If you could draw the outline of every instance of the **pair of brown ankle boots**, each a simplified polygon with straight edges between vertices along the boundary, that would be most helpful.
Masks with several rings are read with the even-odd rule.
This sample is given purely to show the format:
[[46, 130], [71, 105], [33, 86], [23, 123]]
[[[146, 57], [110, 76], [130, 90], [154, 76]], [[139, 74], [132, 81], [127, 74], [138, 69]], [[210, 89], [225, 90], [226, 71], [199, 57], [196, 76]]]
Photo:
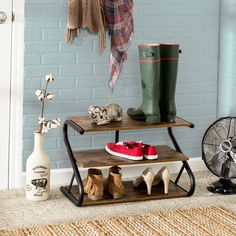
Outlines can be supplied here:
[[104, 180], [102, 172], [100, 169], [96, 169], [94, 168], [88, 169], [88, 174], [87, 178], [83, 181], [84, 189], [84, 191], [90, 199], [95, 200], [99, 200], [103, 198], [104, 192], [105, 191], [109, 194], [114, 198], [123, 198], [124, 194], [124, 187], [122, 183], [122, 175], [121, 168], [117, 166], [112, 166], [109, 170], [109, 174], [107, 179], [105, 180]]

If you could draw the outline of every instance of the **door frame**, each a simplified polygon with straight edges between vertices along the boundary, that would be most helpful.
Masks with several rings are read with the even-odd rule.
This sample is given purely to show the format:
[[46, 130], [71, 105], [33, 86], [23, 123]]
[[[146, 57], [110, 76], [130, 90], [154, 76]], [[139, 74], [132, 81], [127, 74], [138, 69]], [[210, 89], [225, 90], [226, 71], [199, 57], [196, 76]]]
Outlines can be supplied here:
[[12, 46], [11, 53], [12, 57], [11, 68], [11, 83], [10, 122], [9, 160], [8, 183], [8, 188], [15, 188], [20, 187], [25, 185], [22, 182], [22, 171], [23, 137], [23, 96], [24, 88], [23, 84], [24, 80], [24, 8], [25, 0], [13, 0], [13, 7], [14, 20], [12, 26]]

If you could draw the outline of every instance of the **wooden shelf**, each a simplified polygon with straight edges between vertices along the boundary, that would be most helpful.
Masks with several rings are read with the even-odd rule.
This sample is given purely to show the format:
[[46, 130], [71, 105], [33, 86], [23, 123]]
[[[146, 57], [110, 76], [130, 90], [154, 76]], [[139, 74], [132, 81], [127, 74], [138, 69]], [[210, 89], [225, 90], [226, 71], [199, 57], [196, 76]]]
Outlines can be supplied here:
[[147, 164], [164, 162], [185, 161], [189, 159], [189, 158], [184, 155], [165, 145], [159, 145], [161, 146], [156, 146], [156, 149], [159, 157], [155, 160], [148, 160], [134, 161], [124, 158], [116, 156], [114, 156], [106, 152], [105, 149], [94, 150], [78, 151], [74, 152], [74, 157], [78, 166], [83, 168], [94, 167], [104, 166], [123, 165], [143, 164]]
[[82, 131], [85, 132], [95, 132], [104, 131], [125, 130], [137, 130], [151, 128], [163, 128], [184, 126], [187, 127], [193, 127], [195, 126], [191, 123], [179, 117], [176, 118], [176, 122], [171, 123], [169, 122], [162, 122], [158, 124], [150, 124], [146, 123], [143, 121], [139, 121], [130, 119], [127, 115], [124, 115], [122, 121], [117, 122], [113, 122], [109, 124], [99, 126], [95, 124], [91, 124], [91, 120], [89, 116], [73, 116], [68, 118], [74, 125]]
[[[87, 195], [84, 196], [83, 206], [106, 204], [108, 204], [125, 202], [140, 201], [149, 200], [164, 199], [180, 197], [187, 197], [187, 192], [172, 182], [170, 182], [169, 186], [169, 190], [168, 194], [164, 194], [163, 187], [164, 186], [157, 186], [152, 188], [152, 193], [151, 195], [147, 195], [146, 190], [146, 188], [134, 188], [133, 186], [133, 182], [131, 181], [125, 181], [123, 183], [125, 190], [125, 194], [124, 198], [119, 199], [115, 199], [111, 198], [111, 196], [105, 193], [102, 200], [92, 200], [87, 197]], [[76, 196], [78, 195], [78, 186], [73, 186], [71, 190], [72, 194]]]
[[[193, 124], [177, 116], [175, 123], [162, 122], [158, 124], [149, 124], [142, 121], [133, 120], [124, 114], [122, 122], [113, 122], [107, 125], [98, 126], [94, 124], [91, 124], [91, 120], [89, 116], [77, 116], [69, 117], [65, 122], [63, 128], [64, 141], [66, 146], [73, 170], [73, 175], [71, 180], [69, 186], [61, 186], [61, 190], [66, 197], [77, 206], [85, 206], [103, 204], [149, 200], [174, 198], [191, 196], [194, 192], [195, 188], [195, 179], [191, 169], [187, 162], [189, 158], [183, 154], [172, 132], [172, 128], [177, 127], [187, 127], [194, 128]], [[169, 194], [164, 194], [163, 186], [161, 187], [152, 187], [152, 195], [147, 195], [146, 188], [140, 189], [134, 188], [132, 181], [128, 181], [124, 182], [125, 192], [124, 198], [120, 199], [114, 199], [106, 193], [102, 200], [94, 201], [88, 198], [83, 192], [83, 184], [78, 166], [84, 168], [119, 165], [119, 166], [139, 164], [143, 165], [144, 164], [162, 163], [163, 162], [167, 163], [174, 162], [182, 162], [182, 167], [179, 172], [177, 178], [169, 184]], [[115, 131], [115, 142], [119, 142], [119, 131], [126, 130], [139, 130], [146, 129], [167, 128], [169, 136], [175, 149], [173, 149], [165, 145], [155, 146], [158, 154], [158, 159], [154, 160], [148, 160], [134, 161], [107, 153], [105, 149], [78, 151], [72, 150], [68, 136], [68, 126], [82, 135], [86, 132], [92, 132]], [[177, 184], [181, 175], [182, 175], [184, 168], [189, 176], [190, 183], [189, 190], [184, 189]], [[72, 186], [75, 177], [78, 185]]]

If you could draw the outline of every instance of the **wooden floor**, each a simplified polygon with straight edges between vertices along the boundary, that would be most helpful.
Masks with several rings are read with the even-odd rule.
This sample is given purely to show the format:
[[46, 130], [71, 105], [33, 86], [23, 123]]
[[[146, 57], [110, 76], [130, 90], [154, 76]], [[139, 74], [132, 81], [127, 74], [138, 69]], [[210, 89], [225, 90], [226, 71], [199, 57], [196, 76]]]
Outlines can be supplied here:
[[[105, 193], [102, 200], [97, 200], [95, 201], [90, 199], [85, 195], [84, 199], [83, 206], [94, 205], [118, 203], [127, 202], [138, 201], [151, 200], [160, 199], [164, 199], [180, 197], [187, 197], [187, 192], [182, 189], [174, 184], [174, 183], [170, 182], [168, 194], [164, 194], [164, 189], [163, 185], [159, 185], [154, 187], [152, 187], [152, 193], [151, 195], [147, 195], [145, 186], [144, 186], [140, 188], [134, 188], [133, 186], [133, 182], [131, 181], [125, 181], [127, 182], [123, 182], [125, 190], [125, 194], [124, 198], [118, 199], [113, 199], [110, 195], [106, 194]], [[73, 186], [71, 191], [76, 197], [78, 194], [78, 186]]]

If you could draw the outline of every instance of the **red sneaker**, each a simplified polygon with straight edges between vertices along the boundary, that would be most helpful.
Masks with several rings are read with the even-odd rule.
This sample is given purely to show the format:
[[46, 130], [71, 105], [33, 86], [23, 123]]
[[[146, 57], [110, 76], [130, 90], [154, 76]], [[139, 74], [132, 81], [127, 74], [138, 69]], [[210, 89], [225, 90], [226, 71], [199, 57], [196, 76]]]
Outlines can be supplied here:
[[156, 148], [155, 147], [148, 144], [145, 144], [141, 141], [129, 141], [131, 142], [127, 142], [131, 145], [135, 146], [139, 146], [141, 143], [142, 147], [143, 156], [145, 159], [152, 160], [157, 159], [158, 157], [156, 150]]
[[123, 157], [128, 159], [138, 161], [136, 160], [141, 160], [143, 159], [142, 144], [140, 144], [140, 143], [135, 146], [130, 144], [127, 142], [120, 142], [116, 143], [108, 143], [105, 147], [106, 151], [111, 154], [116, 156]]

